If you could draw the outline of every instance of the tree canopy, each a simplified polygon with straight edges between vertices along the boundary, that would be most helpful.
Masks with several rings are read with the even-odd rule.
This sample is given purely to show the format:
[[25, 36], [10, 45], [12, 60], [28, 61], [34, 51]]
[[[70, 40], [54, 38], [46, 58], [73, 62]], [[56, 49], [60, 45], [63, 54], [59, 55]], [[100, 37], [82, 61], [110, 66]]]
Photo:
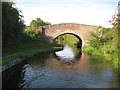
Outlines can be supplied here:
[[36, 36], [40, 36], [38, 35], [39, 33], [39, 28], [47, 25], [52, 25], [49, 23], [44, 21], [40, 18], [36, 18], [36, 20], [32, 20], [29, 26], [27, 28], [26, 26], [25, 32], [29, 35], [33, 37]]
[[2, 35], [3, 47], [7, 47], [12, 45], [19, 40], [20, 37], [21, 39], [21, 34], [23, 30], [24, 26], [24, 24], [22, 18], [24, 16], [20, 15], [20, 12], [17, 8], [13, 7], [14, 3], [12, 2], [2, 2]]
[[38, 28], [39, 26], [43, 26], [51, 24], [47, 22], [45, 22], [40, 18], [36, 18], [36, 20], [32, 20], [32, 23], [31, 21], [30, 26], [33, 26]]

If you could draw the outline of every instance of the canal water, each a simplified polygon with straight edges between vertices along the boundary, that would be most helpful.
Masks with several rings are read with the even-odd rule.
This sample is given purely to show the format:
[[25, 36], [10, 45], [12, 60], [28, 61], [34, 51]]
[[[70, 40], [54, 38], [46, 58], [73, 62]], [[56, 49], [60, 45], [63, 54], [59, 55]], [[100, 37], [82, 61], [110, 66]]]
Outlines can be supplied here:
[[[114, 69], [105, 63], [101, 61], [104, 61], [102, 60], [97, 62], [97, 60], [94, 60], [96, 61], [90, 59], [90, 56], [86, 55], [83, 53], [81, 53], [81, 50], [75, 50], [70, 47], [66, 45], [62, 51], [54, 52], [55, 53], [41, 54], [39, 57], [33, 58], [27, 61], [27, 62], [24, 66], [20, 75], [18, 79], [12, 81], [11, 79], [10, 83], [11, 84], [7, 86], [11, 87], [28, 88], [118, 88], [118, 77], [117, 70]], [[15, 84], [14, 83], [17, 82], [17, 85]], [[13, 83], [13, 86], [12, 84]]]

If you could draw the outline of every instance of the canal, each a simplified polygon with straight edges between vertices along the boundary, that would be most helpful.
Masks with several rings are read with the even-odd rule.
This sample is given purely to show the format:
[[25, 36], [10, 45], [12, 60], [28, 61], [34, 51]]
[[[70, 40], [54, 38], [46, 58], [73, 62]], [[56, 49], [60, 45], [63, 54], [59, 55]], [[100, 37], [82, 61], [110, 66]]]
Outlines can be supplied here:
[[8, 87], [25, 88], [118, 88], [118, 75], [117, 70], [112, 68], [111, 66], [104, 63], [104, 60], [99, 61], [95, 60], [91, 60], [89, 55], [87, 55], [83, 53], [81, 53], [81, 50], [76, 49], [72, 49], [72, 48], [66, 45], [62, 51], [55, 52], [51, 53], [44, 53], [27, 61], [23, 67], [20, 73], [15, 77], [14, 77], [9, 81], [8, 81], [4, 87]]

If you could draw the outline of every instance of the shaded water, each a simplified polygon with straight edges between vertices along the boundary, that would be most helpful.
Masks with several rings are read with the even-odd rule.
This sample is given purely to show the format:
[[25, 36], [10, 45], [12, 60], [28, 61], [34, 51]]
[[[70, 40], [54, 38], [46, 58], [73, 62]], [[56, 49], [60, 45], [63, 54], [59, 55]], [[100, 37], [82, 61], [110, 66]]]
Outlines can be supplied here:
[[117, 70], [115, 70], [103, 63], [95, 63], [89, 59], [89, 56], [82, 54], [84, 53], [77, 52], [78, 54], [75, 53], [70, 47], [66, 46], [65, 46], [64, 50], [58, 52], [46, 54], [39, 56], [39, 58], [33, 58], [35, 59], [28, 60], [28, 63], [24, 65], [21, 75], [21, 78], [17, 80], [19, 82], [17, 87], [26, 88], [117, 88], [118, 86], [118, 81]]

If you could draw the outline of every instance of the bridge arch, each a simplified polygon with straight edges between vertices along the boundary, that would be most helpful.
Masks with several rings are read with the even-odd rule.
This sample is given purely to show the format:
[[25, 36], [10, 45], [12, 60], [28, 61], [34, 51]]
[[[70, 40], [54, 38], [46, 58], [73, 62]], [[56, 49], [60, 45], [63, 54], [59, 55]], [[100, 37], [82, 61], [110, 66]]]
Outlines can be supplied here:
[[89, 25], [80, 24], [72, 23], [60, 23], [62, 24], [49, 25], [45, 27], [43, 28], [45, 28], [44, 33], [45, 36], [49, 37], [48, 40], [50, 43], [53, 43], [54, 39], [58, 36], [65, 33], [71, 33], [75, 35], [79, 36], [82, 41], [82, 45], [83, 47], [86, 43], [89, 37], [89, 32], [92, 31], [96, 30], [97, 26]]
[[54, 43], [57, 38], [63, 35], [69, 34], [74, 36], [79, 40], [79, 44], [81, 45], [78, 46], [82, 47], [83, 43], [82, 39], [80, 38], [81, 37], [73, 33], [69, 32], [67, 33], [63, 32], [63, 33], [58, 35], [58, 36], [54, 38], [53, 43]]

